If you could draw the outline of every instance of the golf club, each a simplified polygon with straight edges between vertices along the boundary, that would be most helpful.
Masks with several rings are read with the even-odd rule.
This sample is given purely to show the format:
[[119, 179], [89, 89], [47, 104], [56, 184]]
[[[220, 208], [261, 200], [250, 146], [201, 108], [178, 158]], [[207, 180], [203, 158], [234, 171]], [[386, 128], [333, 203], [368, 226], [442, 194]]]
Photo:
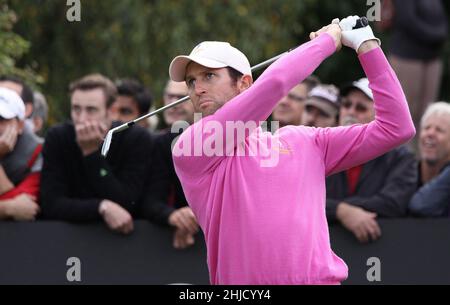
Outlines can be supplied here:
[[[106, 157], [109, 151], [112, 139], [114, 133], [120, 132], [125, 130], [137, 123], [152, 116], [160, 113], [166, 110], [189, 100], [189, 96], [186, 96], [170, 104], [160, 108], [136, 119], [127, 123], [125, 123], [108, 131], [101, 149], [101, 153], [103, 157]], [[293, 48], [279, 55], [269, 59], [252, 67], [251, 70], [253, 72], [257, 71], [270, 65], [277, 60], [292, 51], [297, 48]], [[362, 28], [368, 26], [370, 21], [365, 17], [361, 17], [357, 22], [354, 29]]]

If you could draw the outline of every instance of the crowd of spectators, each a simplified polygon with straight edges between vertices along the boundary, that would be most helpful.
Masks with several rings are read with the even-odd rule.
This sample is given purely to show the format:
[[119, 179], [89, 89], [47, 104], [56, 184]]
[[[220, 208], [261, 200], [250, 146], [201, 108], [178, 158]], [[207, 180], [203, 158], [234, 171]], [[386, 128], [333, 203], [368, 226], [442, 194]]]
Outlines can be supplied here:
[[[65, 122], [47, 127], [48, 107], [44, 94], [33, 90], [19, 78], [7, 75], [0, 76], [0, 220], [20, 221], [55, 220], [79, 223], [102, 222], [112, 231], [122, 234], [132, 234], [134, 219], [144, 219], [173, 229], [173, 246], [179, 250], [194, 245], [199, 226], [187, 201], [173, 165], [171, 147], [180, 133], [176, 123], [182, 121], [189, 125], [194, 122], [194, 109], [189, 101], [167, 110], [161, 117], [162, 125], [154, 120], [146, 120], [114, 136], [108, 156], [102, 158], [100, 150], [108, 130], [144, 115], [154, 108], [154, 97], [149, 89], [137, 80], [128, 78], [113, 81], [100, 74], [91, 74], [74, 81], [69, 87], [70, 118]], [[361, 243], [375, 241], [388, 232], [382, 232], [377, 221], [381, 218], [424, 217], [450, 217], [450, 103], [437, 101], [442, 65], [439, 51], [447, 36], [447, 19], [442, 13], [440, 1], [401, 1], [402, 9], [398, 9], [399, 1], [389, 1], [392, 21], [389, 25], [394, 31], [390, 60], [403, 85], [417, 129], [416, 139], [410, 144], [395, 149], [366, 163], [328, 177], [326, 181], [327, 191], [326, 214], [329, 222], [343, 225]], [[279, 101], [270, 119], [279, 122], [279, 126], [302, 125], [312, 128], [332, 128], [369, 123], [375, 119], [374, 97], [368, 79], [356, 80], [340, 88], [332, 84], [323, 84], [316, 76], [310, 76], [291, 90], [288, 95]], [[161, 100], [165, 106], [189, 94], [185, 82], [167, 81]]]

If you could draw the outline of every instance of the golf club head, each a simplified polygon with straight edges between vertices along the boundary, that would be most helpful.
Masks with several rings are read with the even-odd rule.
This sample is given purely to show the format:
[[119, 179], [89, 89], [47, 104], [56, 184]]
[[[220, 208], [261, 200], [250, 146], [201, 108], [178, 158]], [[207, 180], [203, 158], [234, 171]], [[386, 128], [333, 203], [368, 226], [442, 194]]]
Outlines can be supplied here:
[[111, 129], [107, 134], [104, 141], [102, 146], [101, 153], [103, 157], [106, 157], [108, 153], [110, 148], [113, 135], [115, 131], [115, 129]]

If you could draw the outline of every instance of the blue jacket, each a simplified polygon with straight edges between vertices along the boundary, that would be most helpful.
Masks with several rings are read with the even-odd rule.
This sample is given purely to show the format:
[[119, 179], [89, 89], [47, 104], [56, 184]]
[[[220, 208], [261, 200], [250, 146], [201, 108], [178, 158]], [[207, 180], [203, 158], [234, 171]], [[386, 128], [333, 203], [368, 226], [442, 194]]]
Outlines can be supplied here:
[[442, 217], [449, 216], [450, 198], [450, 162], [440, 173], [440, 174], [428, 183], [419, 188], [409, 203], [409, 209], [412, 214], [417, 216], [434, 217]]

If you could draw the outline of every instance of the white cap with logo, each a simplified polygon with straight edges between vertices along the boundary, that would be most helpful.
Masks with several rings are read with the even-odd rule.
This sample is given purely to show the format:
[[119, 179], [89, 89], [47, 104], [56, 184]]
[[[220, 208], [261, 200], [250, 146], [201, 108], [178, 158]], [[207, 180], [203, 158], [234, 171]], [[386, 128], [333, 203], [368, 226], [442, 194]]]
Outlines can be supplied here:
[[24, 103], [22, 99], [16, 92], [6, 88], [0, 88], [0, 117], [7, 120], [17, 118], [20, 120], [24, 120], [25, 116], [25, 107]]
[[308, 98], [304, 107], [313, 106], [323, 111], [327, 114], [332, 117], [336, 116], [338, 114], [339, 104], [339, 89], [333, 85], [329, 85], [321, 84], [312, 89], [310, 93], [308, 94]]
[[209, 41], [205, 41], [196, 46], [192, 51], [188, 57], [184, 55], [175, 57], [171, 63], [169, 70], [170, 78], [174, 81], [180, 82], [185, 80], [186, 69], [188, 65], [192, 61], [209, 68], [221, 68], [230, 67], [240, 72], [244, 75], [252, 75], [250, 63], [247, 58], [243, 53], [226, 42]]
[[350, 85], [345, 87], [341, 90], [341, 94], [342, 96], [346, 96], [352, 89], [358, 89], [361, 91], [369, 98], [373, 101], [374, 99], [373, 93], [369, 86], [370, 84], [368, 79], [367, 78], [363, 78], [359, 80], [354, 82]]

